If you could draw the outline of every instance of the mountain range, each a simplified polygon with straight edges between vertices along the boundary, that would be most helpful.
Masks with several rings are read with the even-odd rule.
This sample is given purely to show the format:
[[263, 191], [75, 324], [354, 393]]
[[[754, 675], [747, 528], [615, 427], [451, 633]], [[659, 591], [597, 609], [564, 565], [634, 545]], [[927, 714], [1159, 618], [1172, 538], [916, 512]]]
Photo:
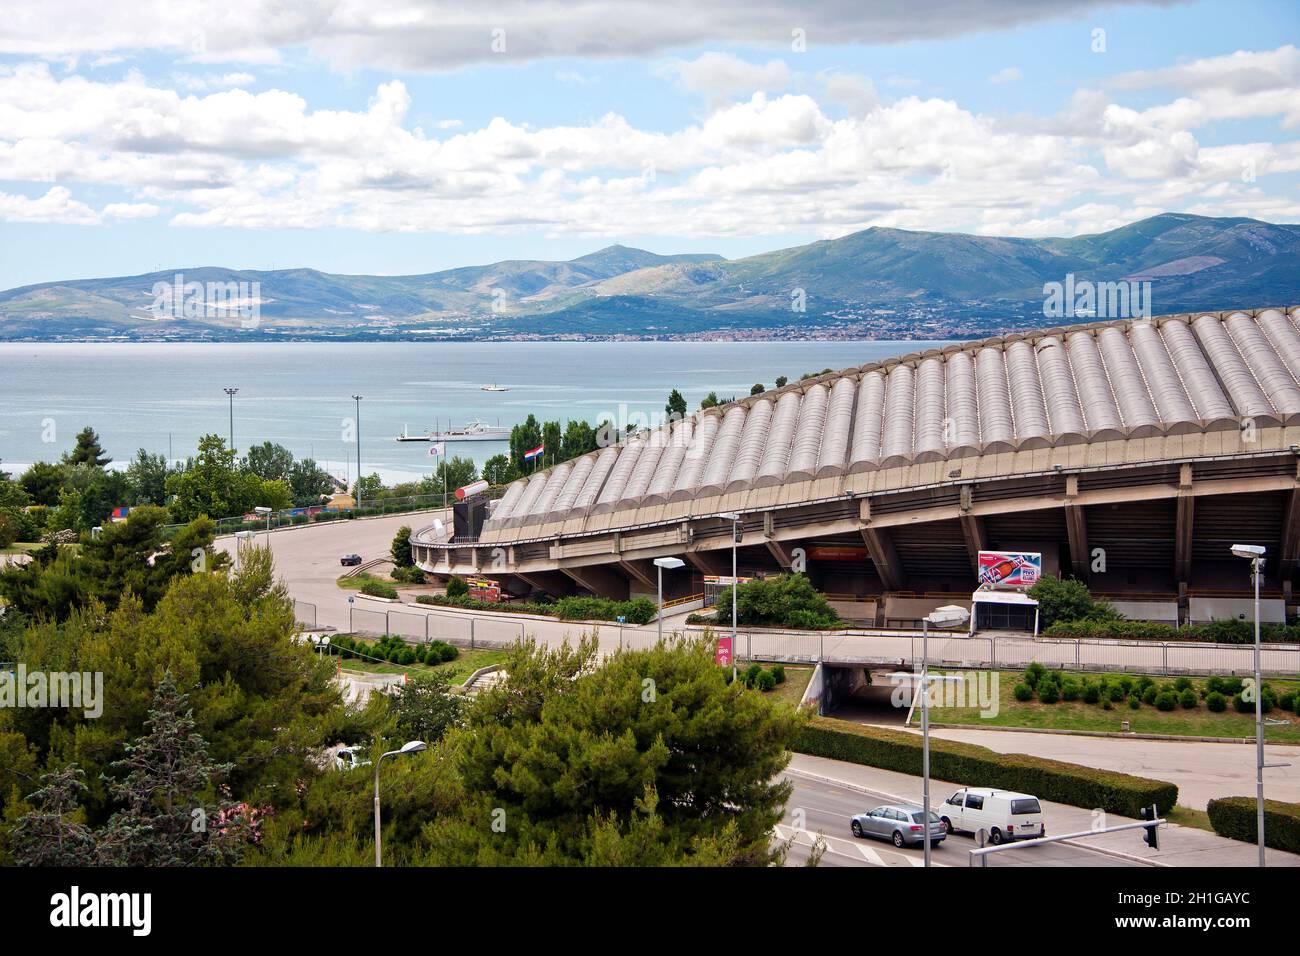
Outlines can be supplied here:
[[[661, 255], [617, 244], [569, 261], [513, 260], [410, 276], [337, 275], [306, 269], [258, 271], [206, 267], [177, 269], [135, 276], [40, 283], [0, 292], [0, 339], [22, 341], [317, 339], [481, 340], [567, 338], [958, 338], [1053, 324], [1043, 313], [1045, 283], [1149, 281], [1153, 314], [1300, 303], [1300, 227], [1250, 219], [1161, 214], [1108, 232], [1065, 238], [1029, 239], [871, 228], [842, 237], [732, 260], [709, 254]], [[203, 301], [210, 284], [230, 290], [223, 308], [185, 311], [183, 295], [169, 295], [178, 278]], [[1063, 321], [1085, 321], [1093, 316], [1081, 312]]]

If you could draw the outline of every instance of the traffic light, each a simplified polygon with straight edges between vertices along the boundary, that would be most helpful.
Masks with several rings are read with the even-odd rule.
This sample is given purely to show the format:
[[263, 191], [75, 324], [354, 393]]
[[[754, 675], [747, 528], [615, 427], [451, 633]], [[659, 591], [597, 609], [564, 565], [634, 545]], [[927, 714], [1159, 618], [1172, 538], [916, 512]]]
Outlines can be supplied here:
[[[1144, 828], [1144, 842], [1152, 849], [1158, 850], [1158, 825], [1153, 824]], [[1141, 817], [1145, 820], [1154, 820], [1158, 819], [1158, 814], [1156, 805], [1141, 808]]]

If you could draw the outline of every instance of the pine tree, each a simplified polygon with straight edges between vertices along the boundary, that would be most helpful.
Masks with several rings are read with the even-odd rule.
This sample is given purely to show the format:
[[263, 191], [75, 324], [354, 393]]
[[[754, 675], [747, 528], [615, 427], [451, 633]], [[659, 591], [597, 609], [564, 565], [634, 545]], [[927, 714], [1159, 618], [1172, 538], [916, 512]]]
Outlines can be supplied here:
[[106, 456], [95, 431], [91, 426], [86, 426], [76, 435], [76, 446], [70, 454], [68, 460], [72, 464], [84, 464], [100, 468], [110, 463], [112, 459]]
[[73, 764], [63, 770], [41, 775], [41, 787], [29, 797], [35, 808], [19, 818], [10, 835], [11, 852], [15, 863], [20, 866], [84, 866], [95, 863], [96, 843], [93, 831], [82, 822], [79, 803], [87, 788], [83, 782], [84, 772]]

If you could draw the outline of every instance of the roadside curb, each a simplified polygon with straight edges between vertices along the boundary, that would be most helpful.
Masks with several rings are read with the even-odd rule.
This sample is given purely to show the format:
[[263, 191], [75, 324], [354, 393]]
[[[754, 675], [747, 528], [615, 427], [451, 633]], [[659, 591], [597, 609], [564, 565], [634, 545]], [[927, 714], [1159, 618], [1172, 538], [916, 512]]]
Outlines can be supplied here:
[[[905, 803], [915, 803], [914, 800], [873, 788], [812, 772], [786, 767], [785, 773], [804, 777], [847, 789], [880, 797], [896, 802]], [[1174, 868], [1172, 864], [1155, 861], [1123, 852], [1102, 847], [1089, 845], [1070, 840], [1061, 840], [1062, 844], [1148, 866], [1166, 868]]]

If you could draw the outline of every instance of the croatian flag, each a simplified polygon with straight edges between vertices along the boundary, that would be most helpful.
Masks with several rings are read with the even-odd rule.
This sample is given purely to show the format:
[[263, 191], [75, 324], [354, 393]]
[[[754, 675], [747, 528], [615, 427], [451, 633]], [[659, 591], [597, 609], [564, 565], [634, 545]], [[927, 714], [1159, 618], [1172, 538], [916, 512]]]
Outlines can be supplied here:
[[437, 443], [431, 444], [428, 453], [429, 457], [436, 457], [445, 456], [445, 443], [439, 442]]
[[545, 447], [544, 443], [524, 453], [523, 458], [526, 461], [534, 461], [542, 455]]

